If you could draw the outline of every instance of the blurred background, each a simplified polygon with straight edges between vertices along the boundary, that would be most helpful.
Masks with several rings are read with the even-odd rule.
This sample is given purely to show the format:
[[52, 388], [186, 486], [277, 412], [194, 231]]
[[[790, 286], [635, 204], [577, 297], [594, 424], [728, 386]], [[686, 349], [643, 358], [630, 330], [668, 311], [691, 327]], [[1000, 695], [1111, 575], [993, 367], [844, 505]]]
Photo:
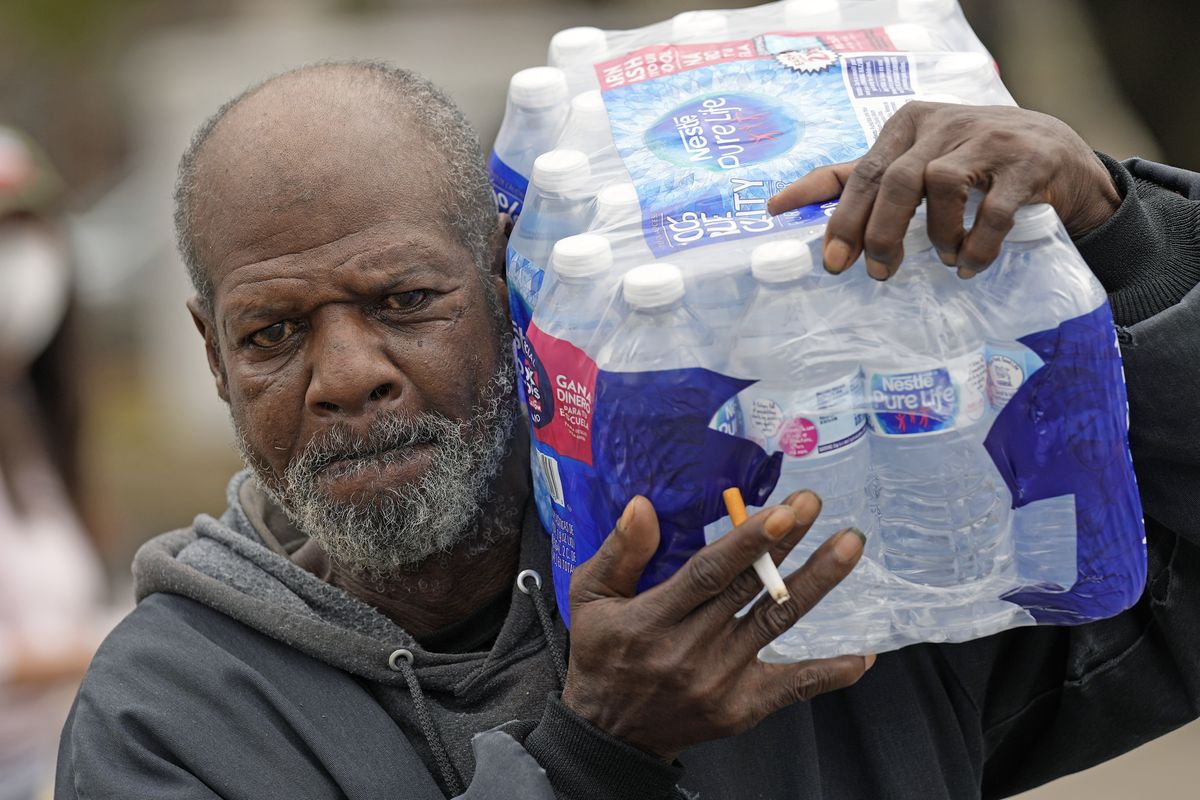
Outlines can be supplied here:
[[[75, 339], [57, 360], [79, 402], [51, 426], [80, 432], [64, 489], [77, 499], [82, 533], [94, 543], [111, 584], [109, 609], [114, 614], [131, 604], [128, 566], [135, 548], [157, 532], [188, 525], [195, 513], [222, 511], [226, 479], [239, 467], [223, 406], [216, 397], [199, 340], [183, 305], [190, 291], [173, 243], [171, 191], [177, 161], [195, 127], [225, 100], [266, 75], [314, 60], [349, 57], [383, 58], [420, 71], [449, 91], [473, 121], [486, 148], [499, 126], [509, 74], [543, 62], [549, 36], [563, 27], [585, 24], [608, 28], [638, 27], [695, 6], [695, 0], [554, 2], [539, 0], [222, 0], [0, 0], [0, 124], [20, 129], [39, 145], [61, 179], [61, 191], [44, 208], [57, 223], [52, 236], [72, 257], [78, 288], [67, 317]], [[1200, 69], [1188, 38], [1200, 30], [1200, 4], [1193, 2], [963, 0], [967, 16], [998, 62], [1005, 82], [1020, 104], [1062, 117], [1096, 148], [1119, 158], [1137, 155], [1199, 170]], [[1026, 795], [1031, 798], [1189, 796], [1200, 769], [1188, 756], [1200, 743], [1200, 728], [1193, 726], [1103, 767]], [[0, 138], [0, 184], [5, 142]]]

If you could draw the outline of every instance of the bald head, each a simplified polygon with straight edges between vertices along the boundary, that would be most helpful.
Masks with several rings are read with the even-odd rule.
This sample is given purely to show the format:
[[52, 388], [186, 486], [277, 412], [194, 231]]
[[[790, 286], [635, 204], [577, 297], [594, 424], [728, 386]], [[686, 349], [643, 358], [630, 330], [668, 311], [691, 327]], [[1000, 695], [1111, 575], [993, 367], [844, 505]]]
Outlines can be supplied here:
[[342, 62], [307, 66], [274, 77], [243, 92], [216, 112], [197, 132], [181, 161], [176, 191], [175, 218], [179, 247], [202, 306], [211, 314], [215, 295], [214, 273], [229, 265], [223, 263], [270, 252], [274, 238], [294, 234], [299, 219], [306, 230], [305, 242], [315, 247], [344, 229], [347, 215], [366, 225], [401, 203], [426, 207], [430, 224], [448, 225], [484, 272], [490, 267], [496, 212], [477, 138], [459, 109], [434, 85], [414, 73], [375, 62]]

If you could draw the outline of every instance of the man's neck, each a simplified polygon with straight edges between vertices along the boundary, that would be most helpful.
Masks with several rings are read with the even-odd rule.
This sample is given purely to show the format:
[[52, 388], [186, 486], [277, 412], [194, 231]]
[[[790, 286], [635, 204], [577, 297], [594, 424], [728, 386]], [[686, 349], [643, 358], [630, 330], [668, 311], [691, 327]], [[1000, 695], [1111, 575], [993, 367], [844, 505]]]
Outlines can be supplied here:
[[518, 570], [523, 518], [530, 490], [528, 466], [528, 444], [523, 425], [518, 421], [514, 441], [495, 484], [491, 499], [484, 505], [476, 531], [447, 554], [431, 557], [413, 569], [379, 579], [366, 579], [341, 569], [334, 562], [329, 580], [352, 595], [376, 608], [417, 638], [442, 629], [469, 615], [512, 586]]

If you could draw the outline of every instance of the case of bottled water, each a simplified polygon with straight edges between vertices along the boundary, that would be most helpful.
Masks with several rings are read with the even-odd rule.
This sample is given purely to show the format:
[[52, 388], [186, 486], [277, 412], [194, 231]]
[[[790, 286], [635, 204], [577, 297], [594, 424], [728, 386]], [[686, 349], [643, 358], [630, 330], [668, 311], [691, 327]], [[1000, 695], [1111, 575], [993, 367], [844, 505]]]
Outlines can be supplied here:
[[936, 259], [920, 208], [904, 240], [904, 262], [893, 280], [875, 283], [859, 263], [837, 277], [821, 268], [820, 244], [833, 202], [770, 217], [766, 199], [812, 169], [863, 155], [893, 112], [912, 99], [987, 105], [1013, 102], [954, 0], [795, 0], [736, 11], [695, 11], [634, 31], [570, 28], [551, 39], [547, 66], [514, 75], [508, 110], [491, 162], [500, 208], [520, 213], [508, 247], [508, 277], [520, 395], [531, 431], [534, 491], [541, 520], [552, 538], [554, 577], [563, 617], [571, 572], [596, 551], [633, 494], [648, 496], [659, 514], [662, 543], [640, 582], [643, 589], [665, 580], [697, 550], [731, 530], [720, 493], [737, 486], [751, 508], [775, 504], [797, 489], [810, 488], [824, 499], [819, 521], [780, 567], [792, 572], [832, 533], [853, 525], [868, 535], [864, 557], [846, 580], [760, 656], [770, 661], [885, 651], [920, 641], [962, 641], [1023, 624], [1075, 624], [1115, 614], [1138, 599], [1146, 573], [1141, 510], [1128, 450], [1126, 399], [1119, 352], [1107, 299], [1049, 206], [1023, 207], [995, 265], [972, 280], [961, 280]]

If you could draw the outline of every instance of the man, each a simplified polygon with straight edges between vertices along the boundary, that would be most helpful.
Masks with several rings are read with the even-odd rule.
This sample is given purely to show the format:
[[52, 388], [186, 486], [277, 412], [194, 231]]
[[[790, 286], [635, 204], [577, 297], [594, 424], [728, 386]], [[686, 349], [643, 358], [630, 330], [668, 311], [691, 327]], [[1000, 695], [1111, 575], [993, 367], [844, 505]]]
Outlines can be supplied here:
[[[825, 257], [835, 271], [853, 262], [865, 239], [872, 273], [885, 278], [900, 256], [894, 242], [924, 189], [947, 194], [932, 205], [944, 215], [975, 184], [994, 187], [978, 228], [965, 237], [942, 223], [935, 239], [946, 257], [970, 270], [984, 267], [1019, 201], [1053, 201], [1103, 277], [1125, 287], [1172, 285], [1122, 317], [1150, 531], [1151, 575], [1144, 600], [1118, 618], [1080, 627], [1023, 629], [959, 646], [919, 646], [874, 657], [845, 657], [796, 665], [761, 665], [754, 655], [848, 573], [862, 553], [861, 534], [837, 533], [788, 582], [793, 600], [732, 617], [759, 589], [750, 564], [765, 551], [780, 561], [821, 510], [818, 497], [799, 491], [696, 555], [669, 582], [634, 597], [637, 578], [658, 543], [654, 509], [633, 498], [602, 550], [573, 577], [571, 644], [552, 615], [547, 539], [530, 504], [526, 430], [514, 421], [502, 268], [504, 243], [475, 139], [451, 101], [413, 74], [369, 63], [307, 67], [270, 80], [225, 106], [198, 134], [182, 163], [177, 201], [180, 242], [198, 292], [189, 305], [251, 470], [231, 481], [228, 512], [151, 541], [134, 562], [141, 603], [99, 650], [62, 737], [57, 797], [292, 798], [631, 798], [866, 797], [957, 798], [1010, 793], [1103, 760], [1195, 717], [1200, 687], [1200, 606], [1193, 601], [1200, 529], [1184, 507], [1196, 490], [1197, 445], [1173, 434], [1190, 424], [1182, 382], [1196, 375], [1196, 338], [1179, 335], [1200, 313], [1194, 278], [1161, 275], [1162, 261], [1195, 271], [1197, 203], [1094, 156], [1066, 126], [1030, 112], [919, 105], [905, 113], [861, 164], [815, 172], [780, 198], [778, 208], [847, 186]], [[1146, 168], [1161, 183], [1190, 177]]]

